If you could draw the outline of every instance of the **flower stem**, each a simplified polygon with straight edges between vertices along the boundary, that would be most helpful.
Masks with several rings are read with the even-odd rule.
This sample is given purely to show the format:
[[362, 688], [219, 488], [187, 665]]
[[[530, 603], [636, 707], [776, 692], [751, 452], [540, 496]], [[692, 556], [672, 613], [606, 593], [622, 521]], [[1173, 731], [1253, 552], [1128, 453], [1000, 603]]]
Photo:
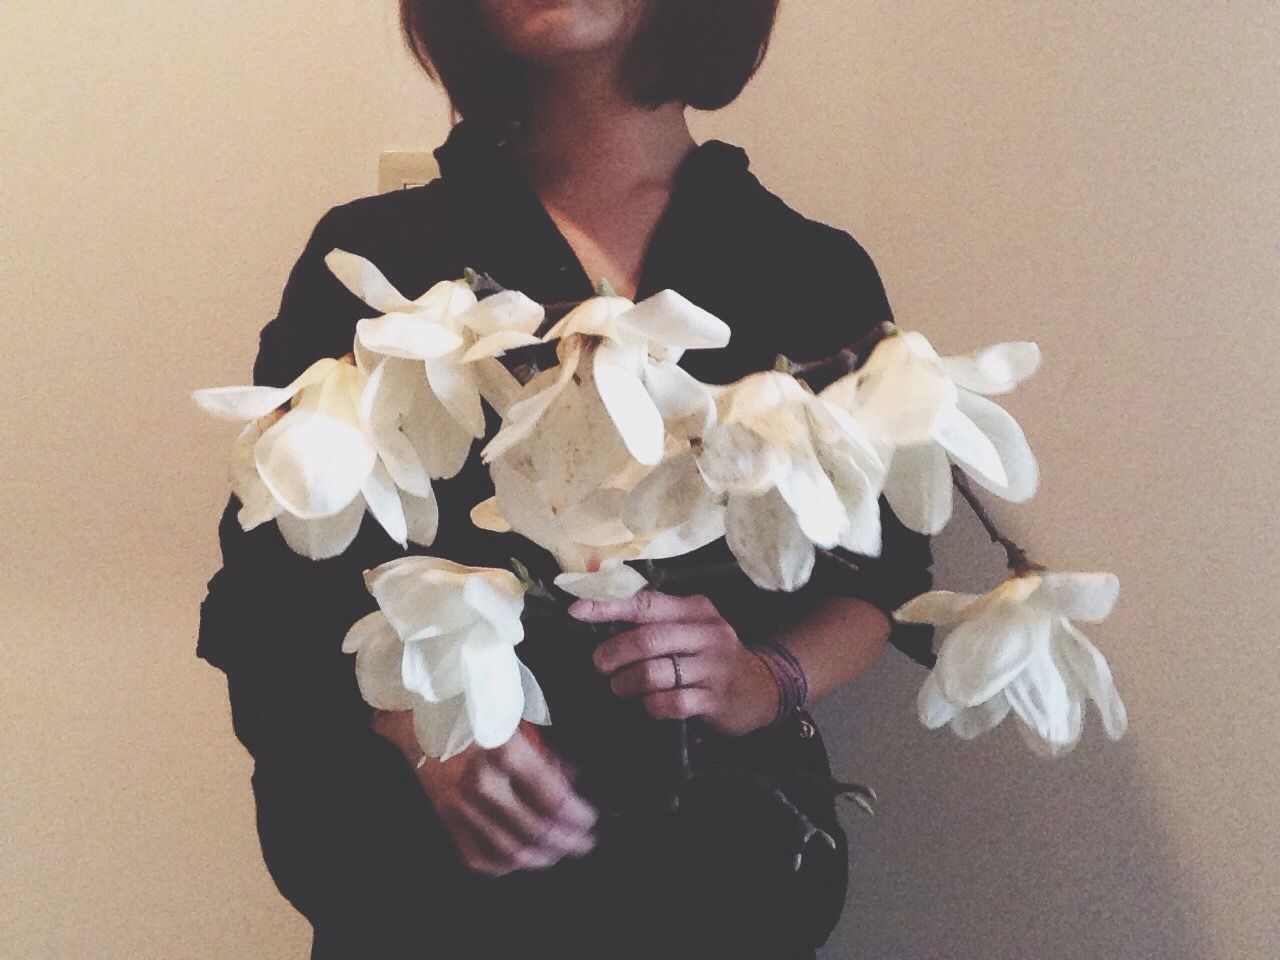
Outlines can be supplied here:
[[876, 345], [896, 332], [896, 326], [891, 322], [886, 321], [879, 324], [851, 346], [845, 347], [833, 354], [816, 360], [800, 363], [791, 362], [780, 356], [775, 368], [801, 380], [811, 377], [820, 378], [835, 373], [834, 379], [855, 371], [863, 364]]
[[965, 500], [993, 542], [999, 545], [1006, 551], [1007, 567], [1017, 575], [1045, 569], [1043, 565], [1031, 560], [1025, 550], [1008, 537], [1001, 533], [986, 508], [973, 489], [968, 478], [958, 466], [953, 464], [951, 468], [953, 485]]

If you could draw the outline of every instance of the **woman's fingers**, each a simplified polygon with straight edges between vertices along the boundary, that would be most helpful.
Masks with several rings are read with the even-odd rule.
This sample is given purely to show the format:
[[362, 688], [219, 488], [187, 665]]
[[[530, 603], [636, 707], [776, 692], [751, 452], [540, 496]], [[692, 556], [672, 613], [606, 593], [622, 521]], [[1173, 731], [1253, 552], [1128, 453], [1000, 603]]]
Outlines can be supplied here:
[[682, 719], [709, 715], [714, 711], [715, 702], [713, 694], [706, 689], [695, 687], [646, 694], [643, 698], [643, 704], [650, 715], [659, 719]]
[[447, 823], [462, 860], [472, 869], [491, 875], [550, 866], [566, 856], [586, 855], [595, 845], [591, 830], [596, 821], [596, 812], [579, 797], [560, 763], [550, 754], [538, 748], [520, 731], [505, 745], [493, 750], [476, 750], [444, 803]]
[[451, 826], [451, 833], [461, 858], [469, 869], [492, 876], [499, 876], [518, 869], [536, 869], [553, 864], [559, 857], [523, 846], [514, 840], [510, 835], [483, 819], [474, 819], [465, 813]]
[[473, 787], [472, 806], [479, 816], [511, 837], [520, 848], [541, 847], [550, 852], [556, 851], [565, 852], [590, 849], [583, 830], [572, 832], [568, 826], [562, 826], [554, 816], [534, 809], [518, 796], [510, 780], [499, 769], [489, 768], [478, 775]]
[[579, 600], [570, 605], [569, 613], [577, 619], [586, 622], [605, 622], [620, 621], [636, 623], [654, 623], [678, 621], [690, 622], [707, 621], [719, 619], [719, 615], [713, 603], [706, 596], [698, 595], [685, 597], [666, 594], [652, 590], [642, 590], [627, 598], [601, 601]]
[[[634, 696], [657, 692], [670, 691], [678, 687], [696, 687], [706, 685], [712, 678], [712, 666], [709, 658], [695, 655], [672, 655], [632, 663], [614, 673], [610, 680], [611, 689], [619, 696]], [[678, 678], [673, 657], [679, 662], [679, 674]]]
[[732, 629], [721, 619], [697, 622], [674, 622], [645, 624], [623, 632], [599, 644], [593, 654], [593, 662], [600, 672], [611, 675], [633, 663], [674, 654], [691, 656], [725, 641]]
[[520, 800], [541, 816], [556, 820], [570, 833], [585, 833], [594, 826], [598, 818], [596, 811], [579, 796], [561, 765], [519, 733], [495, 752], [495, 763], [508, 777], [514, 792]]

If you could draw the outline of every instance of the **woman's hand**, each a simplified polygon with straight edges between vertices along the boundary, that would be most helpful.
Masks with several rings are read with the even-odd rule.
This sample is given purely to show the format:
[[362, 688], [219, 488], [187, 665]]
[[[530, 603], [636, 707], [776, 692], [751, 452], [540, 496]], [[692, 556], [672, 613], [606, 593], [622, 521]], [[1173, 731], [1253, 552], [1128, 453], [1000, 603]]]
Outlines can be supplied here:
[[[493, 876], [548, 867], [566, 856], [582, 856], [593, 850], [596, 811], [575, 792], [563, 763], [529, 738], [522, 728], [503, 746], [489, 751], [474, 745], [444, 762], [428, 757], [417, 770], [417, 776], [452, 839], [463, 863], [470, 869]], [[399, 745], [408, 758], [418, 756], [410, 713], [376, 713], [373, 728]]]
[[735, 631], [706, 596], [678, 597], [646, 589], [626, 599], [614, 601], [577, 601], [568, 608], [571, 615], [585, 622], [625, 621], [637, 625], [600, 644], [593, 655], [597, 670], [610, 677], [611, 688], [617, 695], [640, 698], [649, 714], [658, 718], [701, 718], [718, 731], [737, 736], [771, 723], [778, 708], [778, 687], [768, 667], [740, 641]]

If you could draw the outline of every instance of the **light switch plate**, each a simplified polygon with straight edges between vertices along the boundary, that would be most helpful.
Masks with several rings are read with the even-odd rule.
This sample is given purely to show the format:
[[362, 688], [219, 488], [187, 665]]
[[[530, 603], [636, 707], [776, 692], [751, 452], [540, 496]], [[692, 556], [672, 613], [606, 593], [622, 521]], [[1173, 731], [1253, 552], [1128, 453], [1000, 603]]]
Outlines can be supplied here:
[[379, 192], [388, 192], [422, 185], [439, 176], [439, 169], [432, 152], [388, 151], [381, 154], [379, 164]]

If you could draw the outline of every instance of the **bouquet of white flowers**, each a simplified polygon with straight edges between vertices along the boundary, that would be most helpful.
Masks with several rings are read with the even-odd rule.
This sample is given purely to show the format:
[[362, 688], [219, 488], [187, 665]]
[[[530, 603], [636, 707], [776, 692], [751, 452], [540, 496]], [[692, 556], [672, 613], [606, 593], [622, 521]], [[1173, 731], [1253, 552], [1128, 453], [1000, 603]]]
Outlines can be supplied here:
[[[833, 357], [799, 365], [785, 359], [723, 387], [700, 383], [677, 364], [685, 350], [724, 348], [731, 334], [726, 324], [670, 289], [635, 304], [602, 285], [595, 297], [551, 311], [477, 273], [436, 284], [414, 301], [403, 296], [369, 260], [335, 249], [325, 260], [337, 279], [380, 315], [358, 322], [350, 354], [318, 360], [286, 387], [221, 387], [195, 391], [194, 400], [210, 413], [245, 424], [234, 444], [230, 474], [245, 530], [274, 520], [291, 549], [314, 560], [336, 556], [352, 544], [366, 509], [398, 544], [431, 545], [439, 521], [431, 481], [458, 474], [485, 433], [484, 403], [502, 418], [502, 428], [479, 453], [492, 476], [496, 496], [475, 506], [470, 519], [483, 529], [513, 531], [552, 553], [561, 570], [553, 586], [573, 597], [604, 600], [628, 596], [649, 585], [645, 561], [682, 556], [723, 537], [744, 574], [763, 589], [794, 592], [808, 582], [818, 556], [839, 547], [870, 557], [880, 554], [880, 496], [907, 528], [934, 535], [948, 523], [957, 489], [1007, 555], [1010, 577], [983, 596], [937, 591], [918, 596], [894, 613], [899, 621], [932, 624], [946, 632], [917, 701], [921, 722], [974, 738], [1013, 714], [1031, 747], [1049, 756], [1071, 749], [1080, 737], [1085, 700], [1096, 703], [1108, 736], [1121, 737], [1127, 720], [1105, 659], [1072, 622], [1104, 619], [1117, 597], [1118, 581], [1112, 574], [1050, 573], [998, 531], [971, 484], [1011, 502], [1026, 501], [1038, 487], [1037, 465], [1022, 429], [991, 397], [1007, 393], [1038, 368], [1041, 353], [1034, 342], [999, 343], [966, 356], [940, 357], [922, 334], [885, 324]], [[491, 748], [506, 742], [520, 721], [551, 722], [537, 680], [515, 655], [526, 593], [547, 603], [556, 593], [524, 572], [466, 567], [444, 559], [411, 555], [364, 572], [379, 609], [351, 627], [342, 649], [356, 654], [356, 673], [364, 699], [383, 710], [412, 710], [422, 751], [446, 758], [474, 743]], [[836, 378], [816, 394], [805, 381]]]

